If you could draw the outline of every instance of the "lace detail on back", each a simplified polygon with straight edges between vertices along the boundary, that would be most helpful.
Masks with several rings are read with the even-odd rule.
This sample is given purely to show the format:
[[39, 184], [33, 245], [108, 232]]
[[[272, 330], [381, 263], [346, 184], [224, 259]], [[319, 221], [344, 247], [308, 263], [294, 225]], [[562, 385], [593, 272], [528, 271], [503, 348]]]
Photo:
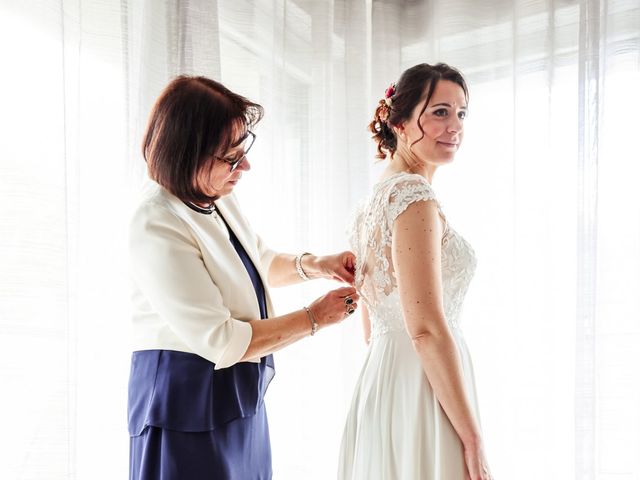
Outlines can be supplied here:
[[370, 198], [357, 209], [349, 234], [351, 247], [357, 258], [355, 277], [356, 286], [368, 310], [371, 323], [372, 339], [389, 331], [405, 330], [404, 322], [391, 255], [392, 228], [395, 219], [413, 203], [419, 201], [435, 201], [445, 225], [442, 241], [442, 275], [445, 315], [451, 328], [457, 328], [457, 322], [465, 295], [475, 269], [476, 262], [474, 253], [470, 245], [450, 227], [442, 211], [432, 188], [425, 178], [419, 175], [402, 172], [386, 179], [376, 185]]

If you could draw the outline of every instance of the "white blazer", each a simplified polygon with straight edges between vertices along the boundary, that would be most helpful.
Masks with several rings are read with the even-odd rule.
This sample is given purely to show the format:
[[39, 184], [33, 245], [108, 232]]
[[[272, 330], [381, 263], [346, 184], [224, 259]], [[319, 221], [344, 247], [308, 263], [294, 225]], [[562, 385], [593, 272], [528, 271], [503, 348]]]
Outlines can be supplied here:
[[[151, 182], [131, 220], [129, 240], [130, 260], [133, 283], [133, 350], [163, 349], [194, 353], [214, 363], [217, 369], [228, 367], [240, 361], [247, 349], [253, 334], [249, 321], [261, 318], [255, 291], [247, 271], [230, 241], [228, 231], [223, 221], [214, 214], [208, 215], [196, 212], [155, 182]], [[214, 202], [260, 273], [265, 289], [268, 316], [273, 316], [273, 308], [267, 285], [268, 269], [275, 255], [252, 230], [241, 212], [234, 196], [228, 195]], [[257, 358], [248, 360], [255, 363], [261, 361]]]

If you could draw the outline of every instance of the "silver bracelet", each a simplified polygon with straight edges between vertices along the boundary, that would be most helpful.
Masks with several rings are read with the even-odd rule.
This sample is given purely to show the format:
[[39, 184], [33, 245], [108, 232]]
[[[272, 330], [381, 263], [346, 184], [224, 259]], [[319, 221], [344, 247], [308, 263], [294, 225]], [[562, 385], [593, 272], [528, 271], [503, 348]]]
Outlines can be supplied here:
[[311, 279], [307, 276], [302, 267], [302, 257], [306, 255], [310, 255], [310, 253], [309, 252], [305, 252], [296, 256], [295, 261], [295, 267], [297, 272], [301, 279], [305, 280], [309, 280]]
[[318, 328], [318, 324], [313, 313], [308, 307], [304, 306], [304, 310], [305, 310], [311, 324], [311, 331], [310, 335], [312, 336], [317, 332]]

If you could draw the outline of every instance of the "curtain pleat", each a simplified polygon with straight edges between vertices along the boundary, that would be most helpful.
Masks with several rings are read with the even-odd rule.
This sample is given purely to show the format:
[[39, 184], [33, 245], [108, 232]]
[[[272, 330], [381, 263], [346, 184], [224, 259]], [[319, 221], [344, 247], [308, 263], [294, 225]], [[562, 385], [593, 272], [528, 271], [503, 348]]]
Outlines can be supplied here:
[[577, 243], [576, 340], [575, 416], [575, 478], [590, 480], [596, 478], [596, 412], [597, 404], [596, 331], [598, 224], [598, 174], [599, 148], [604, 71], [604, 58], [601, 45], [606, 37], [604, 30], [606, 15], [606, 3], [599, 0], [587, 0], [580, 3], [580, 21], [578, 55], [579, 74], [578, 85], [578, 178]]

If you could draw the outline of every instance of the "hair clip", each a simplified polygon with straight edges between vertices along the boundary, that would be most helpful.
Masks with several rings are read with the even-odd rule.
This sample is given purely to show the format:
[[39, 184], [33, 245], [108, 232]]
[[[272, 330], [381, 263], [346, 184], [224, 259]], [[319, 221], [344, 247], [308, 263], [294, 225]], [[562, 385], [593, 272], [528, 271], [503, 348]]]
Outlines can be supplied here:
[[385, 92], [385, 96], [384, 100], [386, 104], [390, 107], [392, 104], [393, 99], [391, 98], [395, 95], [396, 91], [396, 85], [395, 83], [391, 83], [389, 87], [387, 88]]

